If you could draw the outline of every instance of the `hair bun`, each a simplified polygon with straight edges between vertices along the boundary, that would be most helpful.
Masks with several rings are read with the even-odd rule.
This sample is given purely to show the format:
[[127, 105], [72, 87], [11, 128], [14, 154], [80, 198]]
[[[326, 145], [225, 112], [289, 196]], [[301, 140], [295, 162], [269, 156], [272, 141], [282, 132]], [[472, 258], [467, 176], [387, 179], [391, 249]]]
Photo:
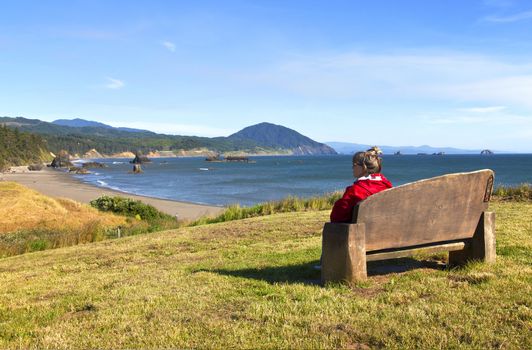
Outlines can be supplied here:
[[383, 154], [382, 150], [377, 146], [374, 146], [372, 147], [366, 151], [369, 155], [373, 155], [378, 156], [381, 154]]

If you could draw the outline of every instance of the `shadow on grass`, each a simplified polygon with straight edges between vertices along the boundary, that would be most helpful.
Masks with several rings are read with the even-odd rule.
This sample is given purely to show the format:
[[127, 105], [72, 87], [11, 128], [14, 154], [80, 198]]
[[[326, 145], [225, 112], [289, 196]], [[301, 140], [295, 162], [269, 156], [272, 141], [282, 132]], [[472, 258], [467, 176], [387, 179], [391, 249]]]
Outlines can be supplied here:
[[374, 276], [385, 275], [393, 273], [404, 273], [413, 270], [425, 268], [425, 269], [444, 270], [447, 265], [439, 261], [427, 260], [417, 260], [408, 256], [407, 258], [402, 258], [368, 262], [367, 267], [368, 277]]
[[320, 271], [315, 269], [314, 266], [319, 265], [319, 260], [314, 261], [302, 264], [271, 267], [241, 269], [237, 270], [221, 269], [210, 269], [199, 270], [201, 271], [217, 273], [222, 275], [247, 278], [265, 281], [271, 283], [295, 283], [311, 285], [320, 285]]
[[[320, 271], [313, 267], [320, 264], [318, 259], [314, 261], [302, 264], [282, 266], [233, 270], [225, 269], [203, 269], [195, 272], [212, 272], [222, 275], [254, 279], [264, 281], [271, 283], [295, 283], [311, 285], [317, 285], [321, 284], [320, 277]], [[411, 258], [402, 258], [372, 262], [368, 262], [367, 267], [368, 277], [398, 273], [403, 273], [412, 270], [423, 268], [442, 270], [446, 268], [445, 264], [435, 261], [422, 260], [422, 261]]]

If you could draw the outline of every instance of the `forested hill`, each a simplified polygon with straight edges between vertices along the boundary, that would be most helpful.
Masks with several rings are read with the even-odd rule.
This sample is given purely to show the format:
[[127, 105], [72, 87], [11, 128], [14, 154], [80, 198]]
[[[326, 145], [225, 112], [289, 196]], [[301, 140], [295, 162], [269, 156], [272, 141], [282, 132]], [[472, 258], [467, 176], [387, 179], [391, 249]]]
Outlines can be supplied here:
[[225, 152], [241, 150], [253, 152], [259, 147], [253, 142], [235, 142], [229, 141], [225, 138], [213, 138], [190, 136], [182, 136], [158, 134], [150, 131], [143, 131], [133, 132], [107, 126], [90, 125], [79, 127], [73, 127], [46, 122], [36, 119], [0, 117], [0, 123], [24, 131], [39, 134], [46, 140], [49, 150], [55, 153], [65, 149], [71, 154], [83, 154], [91, 149], [95, 149], [104, 154], [110, 154], [131, 151], [139, 151], [145, 153], [155, 151], [188, 150], [200, 148], [204, 148], [218, 152]]
[[11, 166], [24, 165], [35, 163], [41, 163], [50, 160], [51, 158], [44, 140], [40, 136], [28, 133], [21, 132], [16, 129], [11, 129], [5, 126], [0, 126], [0, 172]]
[[[183, 151], [202, 149], [217, 153], [240, 152], [251, 154], [270, 154], [274, 153], [293, 154], [335, 154], [334, 150], [329, 147], [314, 141], [292, 130], [276, 125], [275, 129], [281, 133], [265, 129], [266, 135], [259, 139], [257, 130], [251, 136], [247, 133], [251, 127], [229, 137], [217, 137], [213, 138], [192, 136], [185, 136], [158, 134], [150, 131], [134, 129], [112, 127], [101, 123], [82, 120], [61, 120], [51, 123], [35, 119], [0, 117], [0, 124], [16, 128], [22, 131], [39, 134], [46, 140], [49, 150], [56, 153], [63, 149], [72, 154], [83, 154], [93, 148], [103, 154], [110, 154], [129, 151], [139, 151], [146, 153], [157, 151], [169, 151], [177, 153]], [[255, 127], [262, 127], [264, 123]]]
[[283, 126], [269, 123], [262, 123], [247, 127], [238, 132], [227, 137], [231, 140], [251, 140], [262, 146], [274, 148], [291, 149], [294, 154], [337, 154], [332, 148], [324, 144], [315, 141], [293, 130]]

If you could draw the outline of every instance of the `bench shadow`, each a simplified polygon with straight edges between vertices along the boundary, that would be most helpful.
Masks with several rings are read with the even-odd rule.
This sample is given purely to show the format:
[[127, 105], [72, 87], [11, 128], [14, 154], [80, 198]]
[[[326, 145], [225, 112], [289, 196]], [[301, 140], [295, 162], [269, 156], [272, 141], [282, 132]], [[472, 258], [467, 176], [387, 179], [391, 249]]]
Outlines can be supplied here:
[[419, 260], [409, 257], [404, 258], [390, 259], [386, 260], [367, 262], [367, 269], [368, 277], [375, 276], [385, 275], [393, 273], [404, 273], [412, 270], [421, 269], [425, 269], [444, 270], [448, 265], [440, 261], [428, 260]]
[[268, 282], [269, 283], [294, 283], [310, 285], [318, 285], [321, 283], [320, 278], [320, 271], [315, 269], [314, 266], [319, 265], [319, 259], [308, 263], [301, 264], [281, 266], [257, 268], [252, 268], [235, 270], [225, 269], [205, 269], [199, 271], [216, 273], [221, 275], [254, 279]]
[[[226, 269], [203, 269], [195, 271], [197, 272], [210, 272], [222, 275], [252, 279], [264, 281], [270, 283], [294, 283], [310, 285], [321, 285], [321, 272], [314, 267], [320, 264], [318, 259], [307, 263], [301, 264], [271, 267], [240, 269], [236, 270]], [[446, 264], [438, 261], [426, 260], [418, 260], [411, 258], [400, 258], [387, 260], [368, 262], [367, 267], [368, 277], [375, 276], [380, 276], [395, 273], [403, 273], [409, 271], [423, 268], [428, 269], [442, 270], [446, 268]]]

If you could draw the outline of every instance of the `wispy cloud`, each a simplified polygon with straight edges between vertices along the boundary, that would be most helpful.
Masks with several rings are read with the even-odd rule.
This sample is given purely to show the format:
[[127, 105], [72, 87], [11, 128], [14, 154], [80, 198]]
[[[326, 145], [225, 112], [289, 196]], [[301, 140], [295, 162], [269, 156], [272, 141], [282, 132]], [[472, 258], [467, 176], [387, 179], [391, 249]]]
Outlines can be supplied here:
[[496, 15], [488, 16], [483, 18], [483, 21], [497, 23], [508, 23], [532, 19], [532, 11], [527, 11], [523, 12], [507, 16], [494, 16]]
[[125, 85], [126, 84], [122, 81], [121, 80], [109, 77], [106, 78], [108, 82], [105, 86], [106, 88], [111, 89], [120, 89], [124, 87]]
[[372, 101], [392, 100], [439, 101], [454, 101], [462, 104], [466, 102], [511, 106], [517, 104], [532, 108], [532, 59], [520, 63], [486, 56], [453, 52], [435, 52], [417, 51], [402, 53], [376, 54], [353, 52], [333, 54], [313, 54], [301, 55], [249, 74], [237, 77], [254, 85], [262, 85], [284, 90], [297, 95], [309, 97]]
[[172, 52], [175, 52], [176, 49], [176, 45], [173, 43], [169, 41], [163, 41], [161, 44], [167, 49]]

